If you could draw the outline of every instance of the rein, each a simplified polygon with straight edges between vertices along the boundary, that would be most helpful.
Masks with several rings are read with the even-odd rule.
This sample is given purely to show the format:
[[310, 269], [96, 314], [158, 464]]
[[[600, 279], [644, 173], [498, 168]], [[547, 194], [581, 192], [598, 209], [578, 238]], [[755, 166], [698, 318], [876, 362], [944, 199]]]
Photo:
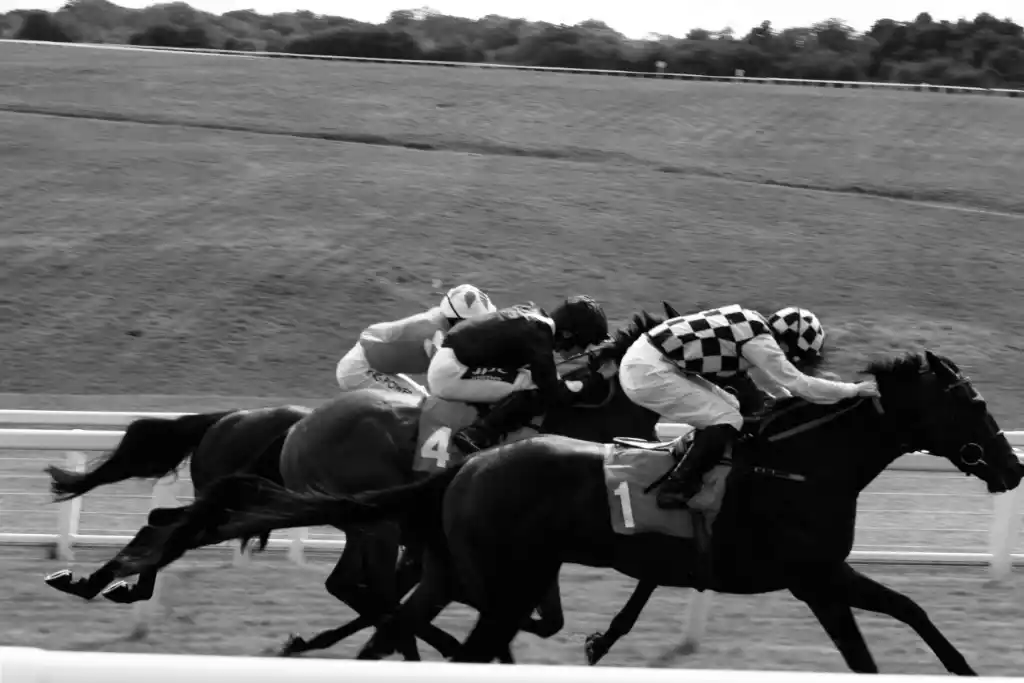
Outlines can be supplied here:
[[[860, 408], [868, 399], [862, 398], [842, 409], [800, 424], [766, 438], [768, 443], [777, 443], [792, 437], [812, 431]], [[730, 464], [734, 469], [762, 476], [797, 482], [806, 482], [808, 478], [804, 475], [774, 468], [757, 465], [748, 465], [737, 463], [731, 458], [731, 450], [722, 460], [723, 464]], [[796, 408], [807, 404], [803, 402], [797, 402], [765, 417], [759, 426], [757, 435], [751, 438], [757, 438], [772, 421]], [[885, 414], [879, 398], [875, 397], [871, 399], [872, 405], [879, 416]]]

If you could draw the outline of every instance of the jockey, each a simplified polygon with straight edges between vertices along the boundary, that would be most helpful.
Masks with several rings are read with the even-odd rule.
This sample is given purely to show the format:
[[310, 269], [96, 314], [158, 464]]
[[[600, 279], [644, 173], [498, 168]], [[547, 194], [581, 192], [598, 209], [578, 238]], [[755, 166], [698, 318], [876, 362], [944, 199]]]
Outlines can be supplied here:
[[344, 391], [367, 388], [380, 388], [414, 394], [421, 393], [423, 388], [402, 377], [398, 373], [425, 374], [441, 337], [459, 322], [488, 314], [496, 310], [489, 297], [476, 287], [468, 284], [463, 284], [450, 289], [437, 306], [426, 311], [396, 321], [373, 324], [362, 332], [357, 343], [337, 364], [336, 377], [339, 387]]
[[686, 501], [700, 490], [704, 476], [744, 425], [737, 398], [715, 384], [716, 379], [747, 372], [757, 385], [774, 396], [795, 395], [813, 403], [828, 404], [856, 396], [878, 396], [874, 381], [855, 383], [828, 380], [805, 374], [797, 367], [810, 368], [822, 361], [825, 332], [818, 318], [807, 309], [786, 307], [765, 318], [759, 312], [732, 305], [672, 318], [649, 330], [629, 347], [620, 364], [619, 379], [628, 398], [668, 419], [692, 425], [696, 430], [692, 446], [659, 489], [657, 504], [661, 507], [685, 507]]
[[494, 404], [488, 413], [452, 435], [452, 442], [466, 455], [495, 445], [502, 435], [520, 427], [558, 401], [567, 399], [571, 390], [560, 380], [555, 363], [554, 353], [582, 349], [605, 340], [608, 334], [607, 318], [601, 306], [588, 296], [574, 296], [565, 300], [550, 315], [532, 303], [505, 308], [460, 325], [446, 336], [431, 362], [427, 377], [431, 394], [441, 399], [473, 403]]

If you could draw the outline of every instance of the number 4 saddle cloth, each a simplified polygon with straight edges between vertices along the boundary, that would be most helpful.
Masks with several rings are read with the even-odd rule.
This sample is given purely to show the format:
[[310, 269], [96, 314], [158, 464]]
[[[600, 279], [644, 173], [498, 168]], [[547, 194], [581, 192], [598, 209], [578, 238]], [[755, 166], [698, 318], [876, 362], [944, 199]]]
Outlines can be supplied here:
[[693, 439], [693, 427], [675, 439], [659, 443], [618, 437], [613, 444], [608, 444], [604, 464], [604, 471], [613, 528], [616, 533], [628, 535], [643, 533], [656, 533], [681, 538], [694, 538], [694, 512], [700, 512], [708, 534], [720, 508], [725, 491], [727, 478], [732, 468], [732, 460], [728, 457], [724, 458], [704, 475], [702, 489], [689, 500], [687, 508], [660, 508], [656, 502], [657, 488], [646, 489], [664, 477], [674, 466], [676, 462], [672, 455], [672, 446], [677, 439], [683, 439], [688, 449]]
[[[433, 473], [446, 469], [449, 465], [464, 459], [460, 451], [450, 444], [451, 436], [458, 430], [471, 424], [478, 417], [479, 409], [473, 405], [461, 402], [444, 400], [436, 397], [428, 397], [422, 402], [413, 467], [414, 471]], [[520, 440], [537, 434], [538, 430], [529, 426], [508, 434], [500, 440], [502, 444]]]

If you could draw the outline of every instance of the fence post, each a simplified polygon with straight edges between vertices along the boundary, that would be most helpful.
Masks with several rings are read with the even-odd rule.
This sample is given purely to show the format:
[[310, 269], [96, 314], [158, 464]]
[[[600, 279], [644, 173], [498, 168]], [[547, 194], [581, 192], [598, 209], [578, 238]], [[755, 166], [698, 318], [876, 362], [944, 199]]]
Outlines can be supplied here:
[[681, 654], [693, 654], [699, 649], [700, 643], [705, 634], [707, 623], [709, 618], [713, 595], [712, 591], [706, 590], [702, 592], [692, 589], [687, 611], [687, 620], [681, 650]]
[[1020, 502], [1024, 485], [1012, 491], [994, 495], [993, 517], [990, 532], [989, 547], [991, 556], [990, 563], [990, 575], [992, 580], [1000, 581], [1008, 577], [1012, 570], [1012, 555], [1020, 530], [1021, 517]]
[[308, 538], [308, 528], [292, 528], [289, 533], [291, 540], [288, 551], [288, 557], [290, 561], [300, 566], [306, 565], [306, 559], [304, 553], [304, 548], [305, 542]]
[[[81, 497], [77, 497], [61, 503], [58, 512], [58, 538], [55, 544], [55, 558], [66, 561], [72, 561], [74, 557], [73, 550], [74, 537], [78, 534], [82, 501]], [[78, 472], [84, 472], [86, 465], [86, 455], [82, 452], [69, 450], [66, 454], [66, 468], [71, 471]]]

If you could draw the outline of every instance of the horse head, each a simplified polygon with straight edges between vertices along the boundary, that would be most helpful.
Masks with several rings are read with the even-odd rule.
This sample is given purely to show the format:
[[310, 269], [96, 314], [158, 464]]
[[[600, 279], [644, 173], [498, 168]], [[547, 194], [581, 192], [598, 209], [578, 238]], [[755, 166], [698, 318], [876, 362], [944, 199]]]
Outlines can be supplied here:
[[988, 408], [986, 402], [970, 381], [950, 359], [927, 350], [922, 354], [909, 354], [890, 360], [873, 363], [865, 371], [874, 375], [879, 386], [882, 411], [895, 419], [895, 426], [906, 442], [907, 449], [923, 451], [945, 458], [965, 474], [975, 476], [985, 482], [991, 494], [1016, 489], [1024, 474], [1024, 468]]

